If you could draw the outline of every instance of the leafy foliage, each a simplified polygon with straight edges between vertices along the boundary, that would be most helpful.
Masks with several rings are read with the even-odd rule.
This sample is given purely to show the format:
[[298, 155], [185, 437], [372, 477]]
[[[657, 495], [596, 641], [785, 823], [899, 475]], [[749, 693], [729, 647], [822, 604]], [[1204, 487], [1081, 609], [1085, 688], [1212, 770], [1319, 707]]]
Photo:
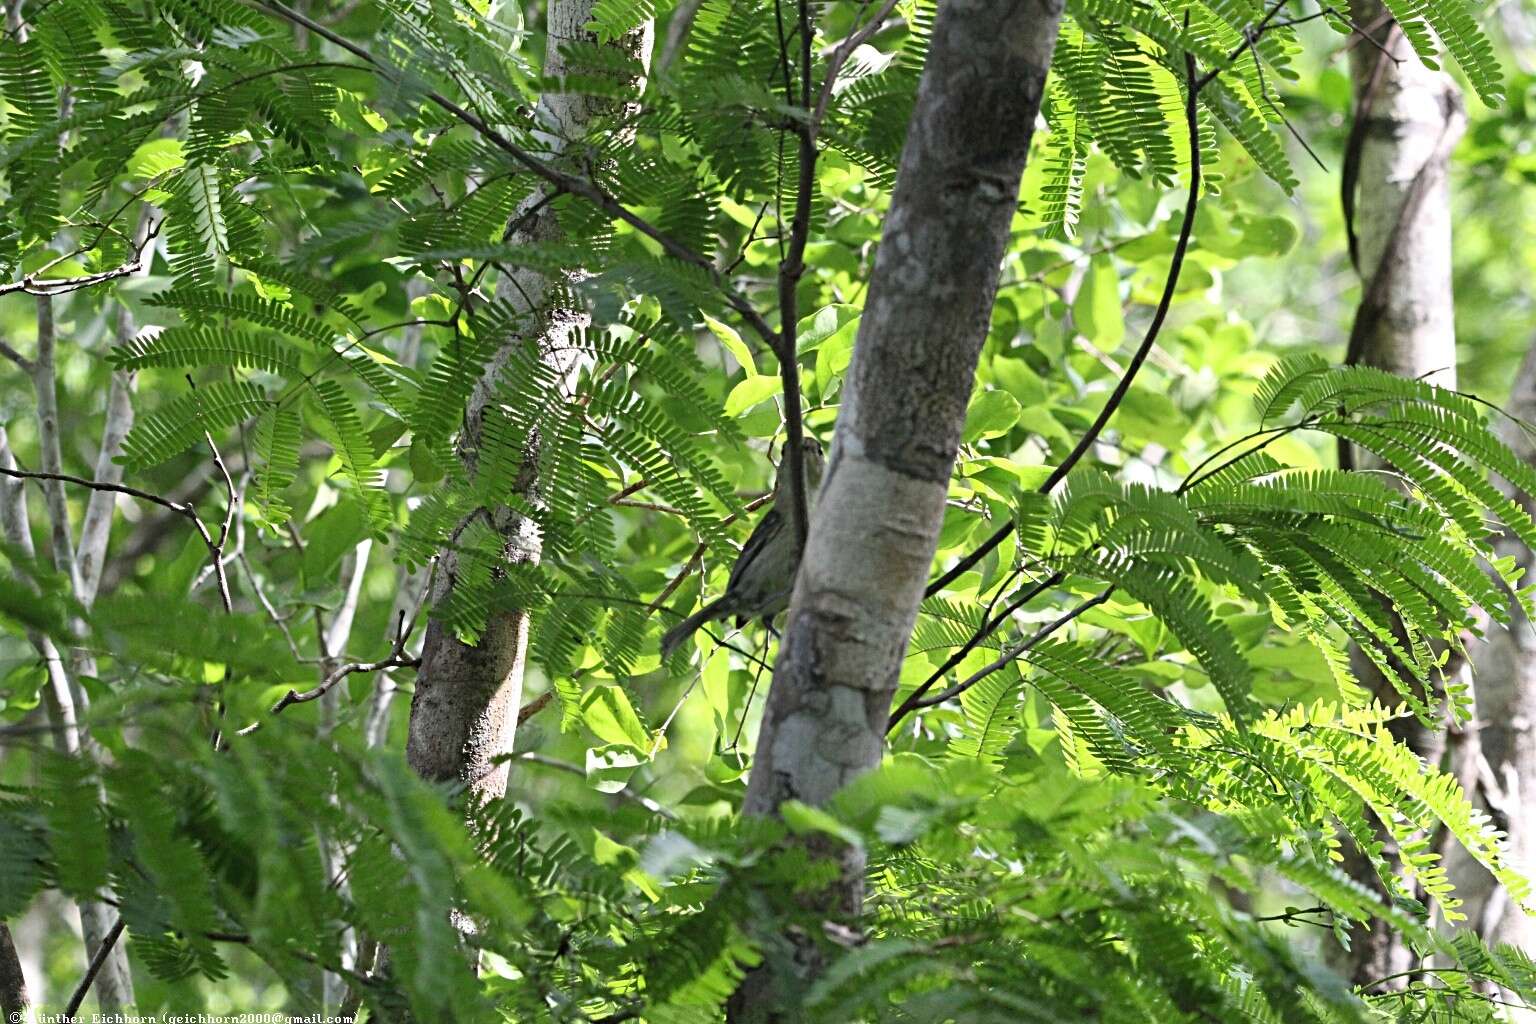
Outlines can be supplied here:
[[[8, 756], [0, 775], [0, 918], [37, 908], [42, 891], [111, 900], [125, 921], [145, 1007], [200, 1008], [218, 988], [256, 977], [292, 1010], [327, 1009], [323, 975], [340, 978], [376, 1019], [710, 1022], [751, 967], [815, 955], [825, 970], [794, 998], [810, 1019], [834, 1021], [1487, 1019], [1490, 985], [1524, 1001], [1536, 995], [1526, 954], [1434, 926], [1463, 913], [1432, 832], [1442, 830], [1520, 905], [1531, 898], [1494, 822], [1394, 737], [1395, 723], [1469, 717], [1471, 696], [1449, 667], [1525, 594], [1495, 535], [1536, 545], [1536, 473], [1501, 442], [1491, 409], [1466, 395], [1326, 360], [1314, 350], [1277, 355], [1220, 295], [1224, 273], [1289, 252], [1298, 230], [1273, 199], [1304, 188], [1285, 146], [1280, 84], [1302, 80], [1317, 37], [1254, 0], [1072, 0], [1056, 50], [1038, 139], [952, 487], [939, 558], [952, 562], [1005, 520], [1016, 525], [1004, 546], [923, 604], [897, 699], [951, 693], [896, 724], [886, 765], [823, 808], [790, 807], [779, 824], [739, 816], [765, 650], [700, 638], [698, 675], [679, 681], [655, 653], [666, 620], [718, 589], [766, 491], [781, 428], [779, 360], [740, 308], [771, 309], [797, 196], [800, 71], [822, 83], [830, 55], [873, 5], [815, 3], [808, 70], [778, 3], [596, 0], [586, 38], [555, 42], [559, 74], [542, 70], [540, 23], [513, 4], [316, 4], [298, 30], [280, 5], [219, 0], [51, 0], [26, 6], [0, 45], [0, 272], [81, 286], [48, 299], [62, 325], [69, 471], [92, 479], [97, 389], [137, 374], [136, 417], [117, 458], [131, 487], [175, 498], [116, 517], [111, 549], [123, 556], [94, 603], [8, 538], [0, 695]], [[929, 0], [906, 0], [827, 85], [796, 354], [810, 432], [829, 438], [934, 16]], [[513, 799], [486, 803], [416, 778], [404, 764], [405, 706], [389, 697], [431, 625], [470, 643], [506, 611], [528, 612], [527, 681], [560, 709], [518, 731]], [[1037, 491], [1103, 403], [1165, 275], [1192, 145], [1209, 172], [1172, 333], [1089, 460], [1049, 496]], [[1501, 94], [1498, 66], [1467, 2], [1388, 4], [1421, 54], [1443, 46], [1485, 100]], [[1407, 936], [1425, 961], [1412, 985], [1347, 987], [1321, 960], [1373, 918]], [[88, 758], [44, 749], [45, 637], [62, 650], [82, 700]], [[837, 868], [789, 836], [867, 857], [865, 917], [825, 922], [804, 909]], [[626, 43], [653, 17], [678, 50], [650, 75]], [[1334, 470], [1319, 441], [1341, 439], [1375, 454], [1373, 472]], [[41, 437], [8, 405], [3, 409], [22, 464], [40, 459]], [[1212, 80], [1185, 137], [1186, 52]], [[1366, 693], [1349, 661], [1354, 646], [1390, 681], [1391, 693]], [[184, 518], [188, 507], [213, 527], [218, 567]], [[1380, 872], [1380, 894], [1340, 870], [1348, 857]], [[32, 299], [0, 308], [7, 329], [33, 314]]]

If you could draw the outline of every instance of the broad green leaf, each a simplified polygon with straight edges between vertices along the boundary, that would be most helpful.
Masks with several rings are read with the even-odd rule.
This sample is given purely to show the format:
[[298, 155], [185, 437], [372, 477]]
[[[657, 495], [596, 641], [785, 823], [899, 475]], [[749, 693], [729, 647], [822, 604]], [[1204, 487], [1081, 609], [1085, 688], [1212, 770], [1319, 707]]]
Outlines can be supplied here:
[[1019, 401], [1007, 391], [991, 390], [982, 392], [975, 397], [968, 408], [963, 438], [968, 443], [1007, 433], [1019, 420], [1022, 410]]
[[725, 415], [729, 417], [735, 417], [764, 401], [774, 396], [782, 393], [783, 383], [779, 376], [757, 375], [750, 375], [735, 386], [727, 398], [724, 409]]
[[1073, 303], [1073, 317], [1078, 332], [1103, 352], [1114, 352], [1121, 346], [1125, 335], [1118, 274], [1112, 259], [1107, 256], [1096, 256], [1092, 260]]
[[759, 375], [750, 350], [737, 332], [727, 324], [705, 314], [704, 319], [709, 329], [730, 353], [745, 371], [749, 379]]
[[584, 697], [581, 706], [582, 720], [592, 733], [607, 743], [628, 746], [641, 753], [648, 749], [651, 738], [632, 706], [625, 691], [620, 686], [594, 686]]

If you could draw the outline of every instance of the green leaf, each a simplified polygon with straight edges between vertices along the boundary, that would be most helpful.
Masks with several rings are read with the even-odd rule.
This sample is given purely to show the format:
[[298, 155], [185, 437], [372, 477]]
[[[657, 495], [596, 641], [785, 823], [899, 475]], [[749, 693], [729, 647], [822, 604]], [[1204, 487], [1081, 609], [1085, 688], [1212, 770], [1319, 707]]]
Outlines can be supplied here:
[[783, 392], [782, 379], [777, 376], [750, 375], [732, 389], [726, 400], [724, 411], [728, 417], [735, 417], [768, 399]]
[[968, 407], [963, 439], [968, 443], [1005, 434], [1019, 421], [1022, 409], [1018, 400], [1007, 391], [992, 390], [979, 393]]
[[737, 332], [728, 325], [706, 314], [704, 320], [708, 328], [720, 341], [745, 371], [749, 379], [759, 375], [750, 350]]
[[651, 736], [640, 720], [623, 689], [612, 685], [600, 685], [593, 688], [584, 695], [581, 706], [582, 721], [594, 735], [609, 744], [627, 746], [638, 752], [645, 753], [651, 744]]
[[1107, 256], [1095, 256], [1073, 302], [1073, 317], [1078, 332], [1103, 352], [1115, 352], [1124, 341], [1125, 332], [1118, 277], [1113, 260]]

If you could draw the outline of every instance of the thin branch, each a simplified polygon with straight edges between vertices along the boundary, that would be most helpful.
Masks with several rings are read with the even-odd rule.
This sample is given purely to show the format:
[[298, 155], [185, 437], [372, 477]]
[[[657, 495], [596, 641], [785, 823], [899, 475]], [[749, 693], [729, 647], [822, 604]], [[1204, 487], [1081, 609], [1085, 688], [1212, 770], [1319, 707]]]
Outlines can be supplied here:
[[79, 253], [72, 253], [56, 258], [39, 270], [25, 276], [21, 280], [0, 285], [0, 296], [17, 292], [22, 292], [40, 297], [48, 297], [76, 291], [140, 273], [144, 268], [146, 255], [164, 220], [154, 223], [131, 261], [109, 270], [86, 275], [64, 278], [46, 278], [38, 276], [53, 266]]
[[264, 591], [247, 556], [242, 551], [235, 561], [244, 568], [250, 588], [263, 609], [282, 634], [295, 661], [303, 663], [305, 660], [284, 616], [279, 613]]
[[[222, 552], [193, 506], [170, 500], [132, 486], [117, 483], [99, 482], [63, 473], [25, 471], [0, 461], [0, 475], [23, 480], [55, 481], [85, 487], [89, 489], [120, 493], [164, 507], [190, 520], [209, 551], [212, 559], [221, 564], [219, 571], [222, 577]], [[221, 596], [225, 602], [226, 611], [231, 611], [226, 581], [221, 586]]]
[[16, 364], [21, 369], [30, 375], [33, 371], [33, 362], [2, 339], [0, 339], [0, 355]]
[[517, 723], [519, 727], [552, 703], [555, 695], [554, 690], [547, 690], [519, 709]]
[[[804, 550], [808, 535], [809, 516], [804, 469], [802, 403], [798, 362], [798, 287], [805, 270], [804, 256], [808, 245], [818, 152], [815, 124], [809, 120], [794, 127], [799, 140], [796, 201], [792, 217], [789, 243], [778, 270], [778, 293], [781, 332], [777, 349], [784, 400], [786, 441], [785, 466], [789, 474], [792, 522], [798, 550]], [[798, 34], [801, 44], [799, 56], [799, 103], [808, 107], [812, 91], [813, 29], [808, 0], [798, 0]], [[781, 34], [780, 45], [785, 78], [786, 105], [796, 101], [789, 79], [788, 60]]]
[[196, 513], [192, 507], [128, 485], [95, 481], [67, 474], [27, 471], [0, 463], [0, 474], [23, 480], [58, 481], [97, 490], [119, 493], [162, 506], [182, 516], [195, 517]]
[[1199, 81], [1195, 78], [1195, 60], [1192, 52], [1185, 52], [1187, 90], [1185, 115], [1190, 147], [1190, 179], [1187, 202], [1163, 292], [1143, 340], [1108, 400], [1067, 458], [1054, 469], [1040, 489], [1041, 493], [1048, 493], [1067, 476], [1090, 449], [1123, 401], [1158, 337], [1169, 313], [1193, 232], [1202, 178], [1198, 118]]
[[74, 991], [64, 1011], [64, 1019], [74, 1019], [84, 999], [124, 930], [125, 923], [121, 915], [116, 922], [104, 937], [92, 957], [85, 974]]
[[[707, 543], [701, 541], [685, 562], [683, 567], [654, 600], [646, 608], [644, 615], [647, 619], [657, 611], [691, 573], [701, 564], [708, 547]], [[772, 499], [771, 493], [753, 500], [744, 506], [743, 514], [749, 514]], [[732, 514], [719, 523], [722, 528], [737, 520], [739, 516]]]
[[[328, 673], [316, 687], [301, 692], [290, 689], [270, 710], [270, 714], [277, 715], [291, 705], [313, 701], [323, 696], [337, 684], [352, 674], [373, 672], [398, 667], [420, 667], [421, 658], [407, 655], [405, 649], [414, 626], [414, 619], [408, 626], [403, 608], [399, 614], [396, 636], [389, 655], [379, 661], [362, 663], [352, 662], [338, 666]], [[237, 735], [245, 735], [257, 728], [253, 726], [240, 731]]]
[[1057, 572], [1027, 590], [995, 617], [986, 618], [982, 627], [974, 632], [971, 638], [955, 652], [919, 686], [908, 697], [891, 715], [892, 726], [902, 717], [919, 707], [926, 706], [922, 702], [927, 693], [946, 675], [957, 666], [970, 652], [1010, 619], [1012, 615], [1028, 602], [1065, 578], [1065, 573]]
[[827, 111], [837, 78], [843, 66], [855, 51], [880, 31], [900, 0], [886, 0], [872, 18], [843, 40], [828, 58], [822, 87], [814, 110], [811, 116], [810, 126], [813, 133], [818, 131]]
[[[585, 199], [655, 242], [670, 256], [704, 271], [726, 301], [771, 348], [777, 345], [778, 335], [751, 303], [724, 280], [713, 263], [630, 210], [590, 180], [558, 170], [542, 161], [509, 139], [476, 114], [435, 91], [428, 90], [423, 94], [427, 100], [469, 127], [533, 174], [559, 189]], [[367, 50], [278, 0], [247, 0], [252, 4], [300, 25], [364, 61], [390, 82], [401, 83], [403, 75]]]
[[894, 732], [903, 717], [920, 709], [939, 705], [965, 692], [1010, 663], [1089, 610], [1107, 601], [1117, 588], [1110, 586], [1094, 597], [1083, 602], [1046, 625], [1024, 641], [1004, 649], [996, 659], [959, 683], [938, 694], [914, 701], [910, 699], [892, 715], [886, 733]]
[[[226, 513], [216, 542], [207, 536], [208, 532], [199, 519], [198, 524], [210, 551], [212, 568], [215, 575], [221, 600], [226, 613], [232, 613], [232, 601], [224, 561], [223, 550], [230, 533], [234, 517], [239, 506], [235, 484], [216, 444], [210, 433], [204, 430], [204, 437], [212, 455], [213, 461], [226, 486]], [[197, 387], [189, 373], [185, 378], [194, 392]]]

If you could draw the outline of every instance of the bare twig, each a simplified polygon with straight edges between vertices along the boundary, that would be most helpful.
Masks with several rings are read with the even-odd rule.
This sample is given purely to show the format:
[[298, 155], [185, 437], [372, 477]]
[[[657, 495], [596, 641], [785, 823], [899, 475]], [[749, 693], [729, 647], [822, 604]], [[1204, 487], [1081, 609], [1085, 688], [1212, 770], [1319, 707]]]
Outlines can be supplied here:
[[555, 695], [554, 690], [547, 690], [520, 708], [518, 715], [518, 725], [520, 726], [552, 703]]
[[[680, 570], [656, 598], [647, 607], [644, 614], [647, 619], [657, 611], [691, 573], [702, 564], [702, 559], [708, 548], [707, 542], [700, 542], [695, 548]], [[749, 514], [772, 499], [772, 494], [765, 494], [751, 501], [743, 508], [743, 514]], [[720, 527], [728, 526], [739, 518], [735, 513], [721, 521]]]
[[1065, 573], [1057, 572], [1028, 589], [996, 616], [986, 618], [981, 628], [976, 630], [970, 639], [953, 654], [920, 685], [908, 697], [891, 715], [892, 725], [911, 711], [924, 706], [923, 699], [936, 684], [962, 661], [970, 652], [1010, 619], [1012, 615], [1028, 602], [1065, 578]]
[[[399, 616], [397, 633], [389, 655], [375, 662], [351, 662], [338, 666], [329, 672], [315, 688], [301, 692], [290, 689], [270, 710], [270, 714], [277, 715], [291, 705], [313, 701], [323, 696], [337, 684], [352, 674], [373, 672], [398, 667], [419, 667], [422, 659], [405, 654], [405, 648], [414, 626], [414, 621], [408, 624], [403, 609]], [[242, 730], [237, 734], [244, 735], [255, 730], [254, 726]]]
[[[222, 563], [222, 551], [192, 505], [174, 501], [129, 485], [95, 481], [63, 473], [24, 471], [11, 464], [0, 462], [0, 475], [23, 480], [55, 481], [84, 487], [93, 490], [102, 490], [123, 494], [161, 506], [189, 519], [195, 527], [213, 559]], [[228, 591], [226, 582], [222, 588], [221, 596], [228, 603]]]
[[1104, 603], [1112, 596], [1115, 587], [1111, 586], [1042, 627], [1028, 638], [1004, 649], [996, 659], [957, 684], [935, 695], [915, 700], [909, 698], [890, 718], [887, 733], [893, 732], [905, 716], [921, 709], [939, 705], [965, 692], [1004, 667], [1092, 608]]
[[95, 951], [84, 975], [74, 991], [66, 1007], [63, 1015], [65, 1019], [74, 1019], [84, 999], [124, 930], [125, 922], [120, 916], [117, 921], [106, 934]]
[[[229, 537], [235, 514], [239, 506], [236, 488], [231, 475], [211, 434], [204, 430], [204, 437], [212, 455], [213, 461], [226, 486], [226, 513], [216, 541], [209, 539], [200, 519], [196, 520], [204, 535], [210, 552], [212, 568], [217, 581], [221, 601], [226, 612], [232, 614], [232, 601], [224, 564], [224, 546]], [[186, 374], [187, 383], [195, 390], [196, 386], [191, 376]]]
[[0, 338], [0, 355], [14, 363], [25, 372], [29, 374], [33, 372], [33, 362], [22, 354], [8, 343]]
[[284, 616], [279, 613], [264, 591], [247, 556], [243, 552], [237, 556], [237, 563], [244, 568], [248, 582], [259, 603], [270, 619], [282, 634], [289, 649], [296, 662], [303, 662], [307, 660], [302, 654]]
[[163, 219], [153, 225], [131, 261], [106, 271], [65, 278], [47, 278], [39, 276], [54, 266], [79, 252], [59, 256], [39, 270], [25, 276], [18, 281], [0, 284], [0, 296], [17, 292], [22, 292], [40, 297], [49, 297], [80, 290], [122, 278], [136, 275], [144, 269], [146, 255], [160, 227], [164, 223]]

